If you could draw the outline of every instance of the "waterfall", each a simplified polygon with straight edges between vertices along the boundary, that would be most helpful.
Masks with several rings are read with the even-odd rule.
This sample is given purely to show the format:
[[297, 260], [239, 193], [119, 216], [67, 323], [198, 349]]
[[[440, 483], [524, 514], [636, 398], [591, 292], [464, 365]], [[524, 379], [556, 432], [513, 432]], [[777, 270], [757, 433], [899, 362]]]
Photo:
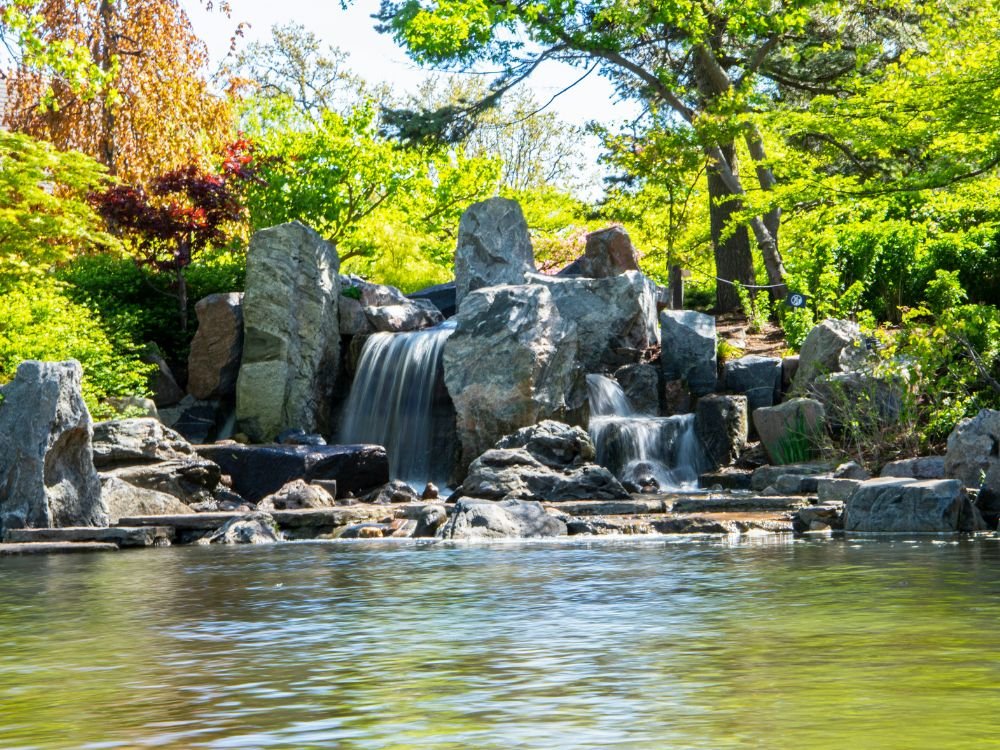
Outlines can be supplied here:
[[681, 490], [696, 489], [699, 471], [705, 464], [704, 454], [695, 432], [693, 413], [663, 418], [636, 413], [618, 383], [609, 377], [592, 374], [587, 376], [588, 391], [591, 411], [589, 433], [596, 447], [598, 463], [609, 469], [628, 487], [649, 490]]
[[364, 343], [354, 382], [346, 403], [339, 436], [341, 443], [366, 443], [382, 445], [387, 449], [391, 478], [404, 481], [419, 491], [430, 481], [442, 488], [447, 484], [454, 452], [454, 408], [444, 386], [442, 361], [444, 344], [455, 328], [455, 322], [447, 321], [435, 327], [415, 332], [374, 334]]

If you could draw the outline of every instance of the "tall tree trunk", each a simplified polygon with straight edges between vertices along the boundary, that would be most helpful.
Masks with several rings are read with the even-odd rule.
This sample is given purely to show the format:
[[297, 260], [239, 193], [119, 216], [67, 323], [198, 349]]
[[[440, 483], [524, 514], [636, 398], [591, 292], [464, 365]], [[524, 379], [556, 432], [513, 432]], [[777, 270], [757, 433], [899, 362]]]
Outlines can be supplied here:
[[[112, 105], [106, 92], [102, 92], [100, 100], [101, 112], [101, 122], [98, 143], [99, 160], [108, 168], [109, 174], [113, 176], [117, 174], [117, 153], [115, 141], [116, 116]], [[104, 72], [110, 71], [113, 63], [114, 53], [114, 34], [113, 21], [114, 7], [113, 0], [101, 0], [99, 8], [99, 35], [94, 44], [94, 60]]]
[[[745, 285], [756, 284], [749, 234], [745, 226], [739, 225], [723, 239], [723, 234], [732, 216], [742, 208], [741, 203], [728, 188], [717, 167], [710, 167], [707, 174], [710, 205], [710, 228], [716, 267], [716, 275], [722, 280], [737, 281]], [[720, 280], [716, 285], [716, 312], [729, 312], [740, 309], [740, 300], [733, 285]], [[729, 144], [721, 148], [731, 172], [739, 174], [734, 145]]]

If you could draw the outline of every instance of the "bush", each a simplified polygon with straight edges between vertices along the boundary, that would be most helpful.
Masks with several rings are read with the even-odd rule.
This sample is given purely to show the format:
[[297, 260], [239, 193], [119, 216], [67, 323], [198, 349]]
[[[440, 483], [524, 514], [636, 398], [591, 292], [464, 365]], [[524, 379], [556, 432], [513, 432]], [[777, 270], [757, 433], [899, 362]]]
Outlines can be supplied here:
[[45, 278], [19, 282], [4, 291], [5, 314], [0, 320], [0, 382], [10, 381], [22, 361], [30, 359], [52, 361], [77, 359], [83, 367], [83, 393], [89, 409], [96, 420], [113, 415], [113, 410], [104, 403], [105, 399], [113, 396], [148, 395], [148, 381], [155, 367], [139, 361], [137, 348], [116, 340], [103, 329], [95, 310], [70, 299], [65, 284]]

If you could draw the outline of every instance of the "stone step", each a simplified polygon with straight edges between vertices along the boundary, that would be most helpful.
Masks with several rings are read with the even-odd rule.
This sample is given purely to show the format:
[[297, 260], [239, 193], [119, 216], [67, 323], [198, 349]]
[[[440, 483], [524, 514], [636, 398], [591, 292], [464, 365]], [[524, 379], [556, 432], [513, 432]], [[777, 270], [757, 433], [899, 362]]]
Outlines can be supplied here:
[[647, 497], [635, 497], [628, 500], [585, 500], [550, 502], [543, 503], [547, 508], [573, 516], [615, 515], [620, 516], [638, 514], [663, 513], [668, 509], [667, 500], [663, 497], [649, 496]]
[[810, 504], [809, 498], [801, 496], [755, 495], [745, 496], [725, 496], [691, 497], [675, 499], [669, 509], [674, 513], [731, 513], [768, 512], [791, 511]]
[[79, 527], [21, 529], [8, 530], [3, 537], [5, 542], [16, 543], [98, 542], [115, 544], [119, 547], [133, 547], [166, 546], [174, 539], [175, 532], [173, 527], [162, 526], [129, 527], [119, 526], [107, 528]]
[[752, 472], [748, 471], [734, 470], [727, 471], [711, 472], [699, 475], [698, 482], [699, 486], [706, 489], [711, 489], [715, 487], [719, 487], [724, 490], [751, 490]]
[[653, 534], [741, 534], [753, 531], [763, 531], [771, 533], [789, 533], [793, 531], [792, 520], [787, 513], [763, 512], [759, 513], [729, 513], [661, 514], [641, 516], [632, 515], [571, 518], [566, 521], [570, 535], [588, 534], [601, 535], [617, 534], [630, 535]]
[[0, 543], [0, 556], [26, 555], [39, 554], [77, 553], [103, 551], [116, 551], [120, 548], [116, 544], [103, 542], [27, 542], [25, 543]]

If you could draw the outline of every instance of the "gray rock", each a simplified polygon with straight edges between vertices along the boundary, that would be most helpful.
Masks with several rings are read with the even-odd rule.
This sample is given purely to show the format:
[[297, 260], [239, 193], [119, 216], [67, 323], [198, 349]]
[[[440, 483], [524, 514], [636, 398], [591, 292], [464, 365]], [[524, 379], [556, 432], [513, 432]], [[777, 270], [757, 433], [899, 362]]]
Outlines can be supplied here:
[[822, 404], [812, 399], [797, 398], [772, 407], [762, 407], [753, 412], [753, 420], [760, 439], [773, 463], [782, 464], [803, 462], [818, 456], [825, 429], [825, 411]]
[[818, 492], [819, 477], [793, 474], [786, 474], [778, 477], [773, 486], [773, 487], [779, 495], [792, 495], [813, 494]]
[[472, 205], [464, 212], [460, 220], [455, 258], [456, 296], [459, 311], [468, 293], [481, 288], [502, 285], [519, 285], [524, 283], [526, 274], [535, 271], [534, 257], [527, 225], [520, 207], [516, 201], [500, 198], [492, 198]]
[[195, 513], [193, 509], [172, 495], [166, 493], [135, 486], [117, 477], [105, 474], [101, 476], [102, 497], [107, 507], [111, 523], [117, 523], [120, 518], [153, 515], [179, 515]]
[[443, 316], [433, 304], [425, 300], [407, 300], [403, 303], [383, 306], [372, 306], [364, 307], [363, 311], [373, 330], [377, 332], [401, 332], [418, 330], [436, 325], [444, 321]]
[[500, 438], [521, 428], [550, 418], [561, 419], [584, 399], [583, 374], [576, 368], [577, 332], [574, 322], [562, 318], [546, 286], [494, 286], [473, 292], [464, 300], [456, 317], [457, 327], [446, 343], [443, 356], [446, 387], [455, 405], [461, 452], [456, 468], [460, 476], [473, 459], [492, 447]]
[[791, 355], [783, 358], [781, 364], [782, 379], [781, 382], [781, 390], [783, 394], [789, 392], [799, 367], [799, 355]]
[[473, 462], [465, 479], [455, 494], [461, 496], [497, 500], [507, 497], [550, 502], [580, 499], [619, 499], [628, 497], [628, 493], [608, 469], [590, 463], [562, 470], [545, 465], [525, 449], [490, 449]]
[[162, 423], [178, 433], [191, 443], [202, 444], [210, 442], [218, 436], [220, 426], [226, 421], [227, 414], [231, 416], [231, 413], [224, 410], [220, 401], [216, 400], [206, 401], [199, 401], [189, 394], [174, 406], [159, 410], [159, 418]]
[[805, 388], [808, 395], [824, 404], [830, 425], [836, 432], [848, 425], [859, 425], [864, 431], [875, 432], [883, 425], [895, 423], [900, 417], [905, 403], [907, 385], [902, 378], [877, 374], [867, 371], [851, 371], [819, 375]]
[[641, 353], [659, 343], [659, 334], [656, 315], [655, 284], [636, 270], [606, 278], [569, 278], [532, 274], [527, 277], [530, 283], [546, 286], [552, 292], [552, 298], [563, 319], [575, 321], [578, 338], [578, 363], [586, 372], [597, 372], [605, 365], [613, 366], [635, 361]]
[[413, 533], [413, 537], [418, 538], [434, 537], [447, 520], [448, 514], [446, 507], [440, 504], [427, 505], [421, 512], [417, 520], [417, 526]]
[[74, 526], [107, 526], [109, 522], [107, 508], [101, 497], [100, 481], [93, 462], [92, 443], [92, 422], [81, 392], [82, 368], [78, 362], [71, 360], [63, 363], [26, 361], [20, 364], [13, 380], [0, 388], [0, 535], [5, 529]]
[[983, 409], [974, 417], [961, 420], [948, 437], [944, 468], [947, 476], [959, 479], [968, 487], [979, 488], [984, 476], [994, 466], [1000, 463], [1000, 411]]
[[278, 444], [293, 445], [323, 446], [327, 445], [325, 438], [315, 433], [307, 433], [303, 430], [299, 428], [293, 428], [282, 432], [277, 435], [275, 440]]
[[545, 420], [538, 424], [525, 427], [499, 440], [495, 447], [499, 449], [522, 448], [547, 467], [559, 469], [568, 469], [595, 462], [596, 450], [587, 432], [581, 428], [552, 420]]
[[661, 361], [664, 377], [667, 381], [683, 380], [694, 395], [704, 395], [715, 390], [717, 383], [717, 349], [715, 320], [712, 316], [688, 310], [662, 310], [659, 316], [661, 328]]
[[382, 285], [369, 282], [356, 275], [339, 275], [339, 281], [342, 297], [351, 298], [344, 292], [353, 288], [358, 291], [347, 293], [357, 297], [357, 301], [361, 307], [378, 307], [405, 304], [408, 302], [408, 297], [395, 287], [387, 285]]
[[296, 479], [283, 486], [275, 492], [263, 498], [257, 505], [257, 509], [262, 511], [333, 507], [336, 503], [334, 497], [322, 487], [307, 483], [300, 479]]
[[822, 504], [800, 508], [793, 514], [793, 528], [796, 532], [842, 530], [844, 525], [844, 502], [827, 502]]
[[699, 399], [696, 408], [695, 429], [706, 455], [713, 466], [718, 467], [730, 465], [737, 460], [746, 446], [748, 434], [747, 397], [743, 395], [708, 395]]
[[887, 463], [880, 472], [880, 476], [885, 477], [912, 478], [917, 479], [942, 479], [947, 477], [944, 456], [927, 456], [915, 458], [899, 460]]
[[342, 295], [339, 300], [339, 322], [341, 334], [345, 336], [366, 336], [376, 332], [376, 328], [369, 318], [365, 311], [366, 309], [360, 301]]
[[863, 467], [855, 461], [850, 461], [839, 465], [835, 468], [832, 475], [834, 478], [841, 479], [866, 480], [871, 478], [871, 474]]
[[861, 340], [862, 334], [857, 324], [849, 321], [828, 319], [815, 326], [807, 336], [800, 350], [798, 367], [792, 385], [793, 390], [798, 393], [803, 393], [819, 376], [842, 371], [840, 357], [843, 350]]
[[456, 293], [456, 288], [454, 282], [427, 287], [406, 296], [411, 299], [423, 299], [432, 303], [442, 314], [446, 318], [453, 316], [457, 312]]
[[195, 457], [181, 460], [164, 461], [156, 463], [122, 467], [111, 469], [106, 474], [143, 489], [153, 490], [171, 495], [188, 505], [194, 504], [210, 500], [219, 483], [221, 475], [220, 467], [211, 461]]
[[639, 271], [638, 255], [626, 231], [621, 227], [612, 227], [587, 234], [584, 259], [587, 263], [587, 274], [594, 278], [602, 278], [614, 276], [630, 271]]
[[817, 478], [817, 492], [819, 502], [824, 503], [837, 501], [842, 502], [846, 502], [863, 480], [846, 478]]
[[153, 418], [136, 418], [101, 422], [94, 424], [93, 441], [93, 458], [96, 468], [103, 469], [122, 465], [148, 463], [169, 460], [183, 460], [194, 457], [194, 447], [182, 436]]
[[385, 504], [418, 502], [420, 498], [414, 489], [404, 482], [397, 480], [393, 480], [362, 497], [362, 502], [373, 504]]
[[178, 384], [168, 364], [156, 347], [152, 346], [150, 350], [140, 358], [144, 363], [156, 365], [157, 369], [152, 381], [153, 401], [158, 408], [171, 406], [179, 402], [185, 394]]
[[243, 304], [245, 327], [244, 351], [237, 384], [236, 412], [238, 429], [255, 441], [269, 441], [284, 428], [298, 427], [310, 432], [328, 432], [327, 422], [338, 368], [340, 344], [338, 312], [339, 290], [339, 259], [335, 248], [312, 230], [297, 221], [256, 232], [250, 242], [247, 258], [246, 291]]
[[243, 293], [221, 293], [207, 296], [196, 303], [195, 310], [198, 321], [198, 328], [192, 340], [188, 362], [188, 392], [199, 400], [232, 398], [235, 394], [243, 347]]
[[1000, 521], [1000, 463], [993, 465], [986, 474], [983, 484], [980, 490], [977, 502], [977, 506], [982, 514], [988, 526], [995, 529]]
[[514, 499], [495, 502], [478, 499], [468, 498], [458, 501], [451, 517], [439, 530], [438, 536], [445, 539], [462, 540], [482, 540], [506, 538], [529, 538], [562, 536], [567, 533], [565, 523], [547, 513], [540, 503]]
[[806, 476], [815, 476], [828, 473], [832, 467], [826, 463], [802, 463], [774, 466], [762, 466], [754, 471], [751, 478], [751, 489], [755, 491], [761, 491], [767, 487], [775, 484], [781, 476], [791, 475]]
[[966, 532], [986, 529], [986, 525], [961, 482], [956, 480], [917, 480], [902, 478], [879, 478], [863, 482], [854, 492], [846, 503], [844, 529], [848, 531], [881, 532]]
[[137, 396], [124, 396], [122, 397], [108, 397], [107, 402], [117, 413], [122, 414], [128, 413], [131, 416], [137, 416], [150, 417], [155, 419], [159, 419], [159, 413], [154, 401], [149, 398]]
[[270, 544], [283, 541], [283, 537], [273, 517], [269, 513], [257, 511], [228, 521], [219, 529], [208, 537], [205, 542], [211, 544]]
[[781, 360], [777, 358], [749, 355], [738, 359], [727, 361], [723, 366], [722, 388], [727, 391], [746, 395], [749, 414], [758, 408], [772, 406], [780, 401], [781, 379], [782, 375]]
[[648, 364], [630, 364], [617, 369], [614, 373], [614, 377], [620, 385], [628, 400], [636, 413], [651, 416], [657, 416], [660, 411], [660, 375], [658, 370], [655, 366]]

